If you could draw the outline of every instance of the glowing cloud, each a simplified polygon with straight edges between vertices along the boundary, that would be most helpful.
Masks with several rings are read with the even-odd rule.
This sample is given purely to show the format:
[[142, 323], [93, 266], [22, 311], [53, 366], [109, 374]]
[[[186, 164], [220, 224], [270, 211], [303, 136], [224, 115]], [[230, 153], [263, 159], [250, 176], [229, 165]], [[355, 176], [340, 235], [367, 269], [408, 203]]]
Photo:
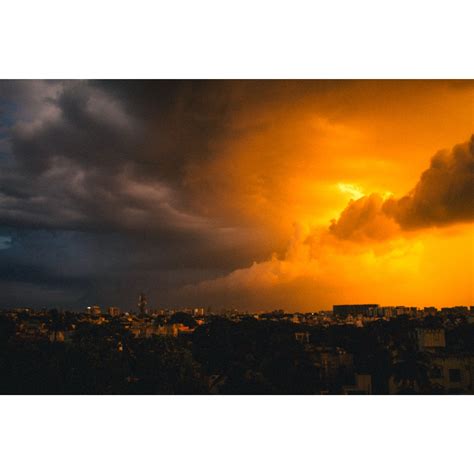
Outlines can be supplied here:
[[344, 183], [338, 183], [338, 187], [341, 192], [347, 194], [349, 194], [352, 199], [357, 200], [361, 198], [365, 195], [361, 188], [362, 187], [360, 187], [356, 185]]

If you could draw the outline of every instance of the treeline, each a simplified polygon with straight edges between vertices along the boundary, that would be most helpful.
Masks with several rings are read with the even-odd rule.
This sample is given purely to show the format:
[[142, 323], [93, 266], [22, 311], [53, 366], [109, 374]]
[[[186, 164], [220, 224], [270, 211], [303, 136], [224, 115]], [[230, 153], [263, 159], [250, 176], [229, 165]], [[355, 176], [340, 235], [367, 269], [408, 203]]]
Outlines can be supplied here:
[[[389, 378], [394, 375], [400, 379], [414, 377], [420, 387], [427, 383], [427, 364], [417, 351], [413, 333], [416, 322], [408, 318], [401, 317], [391, 321], [378, 321], [361, 328], [348, 325], [337, 325], [326, 327], [306, 327], [283, 321], [258, 321], [250, 317], [240, 322], [232, 322], [224, 318], [216, 318], [207, 324], [197, 327], [193, 333], [176, 337], [155, 336], [148, 338], [136, 338], [117, 321], [101, 325], [82, 323], [77, 326], [70, 342], [25, 341], [15, 337], [15, 323], [4, 318], [0, 319], [0, 392], [6, 394], [291, 394], [341, 393], [342, 387], [352, 383], [354, 373], [371, 375], [373, 393], [387, 394]], [[472, 325], [462, 324], [447, 331], [447, 349], [459, 352], [472, 351], [474, 336]], [[342, 364], [331, 371], [321, 363], [321, 352], [339, 350], [350, 355], [349, 367]], [[295, 332], [307, 332], [309, 343], [296, 340]], [[437, 322], [433, 320], [425, 323], [437, 326]]]

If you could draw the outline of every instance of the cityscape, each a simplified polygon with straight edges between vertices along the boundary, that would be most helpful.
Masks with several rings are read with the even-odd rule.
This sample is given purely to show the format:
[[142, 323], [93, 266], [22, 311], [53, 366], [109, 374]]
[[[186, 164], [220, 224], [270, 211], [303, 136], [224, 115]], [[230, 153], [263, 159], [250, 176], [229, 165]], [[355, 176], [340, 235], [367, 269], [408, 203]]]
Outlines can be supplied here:
[[290, 474], [316, 470], [326, 474], [464, 473], [472, 463], [474, 372], [474, 115], [473, 2], [351, 1], [242, 2], [192, 1], [78, 2], [22, 0], [2, 3], [0, 96], [0, 471], [6, 474], [132, 474], [158, 470], [166, 474]]
[[135, 311], [125, 311], [113, 306], [103, 310], [97, 305], [88, 306], [81, 312], [48, 309], [15, 308], [0, 311], [0, 364], [2, 372], [1, 393], [8, 394], [313, 394], [323, 395], [472, 394], [474, 390], [474, 306], [436, 307], [379, 306], [375, 304], [334, 305], [332, 310], [306, 313], [287, 313], [282, 310], [258, 313], [208, 308], [153, 309], [148, 306], [146, 294], [140, 293]]
[[0, 309], [0, 392], [4, 394], [171, 395], [452, 395], [474, 393], [474, 114], [474, 80], [0, 80]]

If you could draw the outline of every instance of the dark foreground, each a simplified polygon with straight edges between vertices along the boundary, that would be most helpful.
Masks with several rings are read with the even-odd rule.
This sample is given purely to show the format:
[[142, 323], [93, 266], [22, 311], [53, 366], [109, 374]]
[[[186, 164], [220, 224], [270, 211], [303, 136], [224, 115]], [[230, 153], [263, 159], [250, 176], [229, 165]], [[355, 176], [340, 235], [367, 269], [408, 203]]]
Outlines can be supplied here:
[[[465, 318], [449, 318], [429, 317], [419, 320], [401, 316], [388, 321], [380, 319], [358, 327], [351, 324], [313, 325], [295, 324], [289, 321], [259, 320], [249, 317], [236, 322], [220, 317], [211, 318], [203, 324], [196, 325], [190, 317], [183, 316], [165, 326], [160, 321], [143, 321], [138, 332], [118, 318], [106, 318], [99, 321], [85, 321], [72, 314], [62, 314], [52, 311], [40, 319], [24, 314], [13, 318], [3, 313], [0, 317], [0, 393], [5, 394], [472, 394], [474, 373], [474, 326]], [[169, 328], [177, 326], [186, 330], [172, 332]]]

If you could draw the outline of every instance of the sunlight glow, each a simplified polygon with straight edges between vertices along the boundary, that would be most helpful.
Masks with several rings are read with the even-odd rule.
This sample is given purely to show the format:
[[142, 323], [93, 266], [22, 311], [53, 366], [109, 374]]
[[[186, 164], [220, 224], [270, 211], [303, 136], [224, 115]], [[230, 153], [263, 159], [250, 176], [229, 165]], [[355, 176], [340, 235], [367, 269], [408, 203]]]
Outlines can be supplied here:
[[338, 183], [338, 188], [342, 193], [350, 195], [352, 199], [357, 200], [364, 196], [365, 194], [362, 189], [358, 186], [353, 184], [343, 183]]

